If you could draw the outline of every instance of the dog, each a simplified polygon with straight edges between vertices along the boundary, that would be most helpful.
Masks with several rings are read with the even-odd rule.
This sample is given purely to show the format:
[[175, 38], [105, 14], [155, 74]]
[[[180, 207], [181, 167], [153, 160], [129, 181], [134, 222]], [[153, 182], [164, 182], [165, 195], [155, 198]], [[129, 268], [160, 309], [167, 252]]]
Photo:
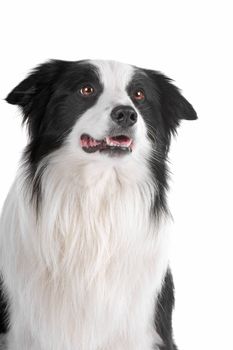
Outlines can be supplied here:
[[194, 120], [198, 117], [192, 106], [168, 77], [159, 72], [113, 61], [95, 60], [70, 61], [50, 60], [34, 69], [7, 97], [6, 102], [21, 107], [23, 118], [23, 123], [27, 125], [29, 142], [24, 151], [18, 174], [6, 200], [1, 219], [0, 246], [1, 294], [1, 331], [6, 333], [2, 341], [2, 349], [16, 350], [172, 350], [177, 349], [173, 339], [172, 324], [172, 312], [174, 301], [173, 281], [169, 265], [169, 237], [171, 217], [166, 201], [166, 193], [168, 189], [168, 173], [167, 159], [171, 139], [182, 119]]

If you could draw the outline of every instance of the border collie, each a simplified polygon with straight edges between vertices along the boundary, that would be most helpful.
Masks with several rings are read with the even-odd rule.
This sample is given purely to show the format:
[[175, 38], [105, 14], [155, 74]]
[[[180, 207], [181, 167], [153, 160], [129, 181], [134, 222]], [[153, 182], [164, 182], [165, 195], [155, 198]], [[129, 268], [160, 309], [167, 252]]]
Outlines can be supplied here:
[[171, 138], [182, 119], [193, 120], [197, 118], [196, 113], [191, 105], [167, 77], [158, 72], [112, 61], [86, 60], [75, 62], [52, 60], [39, 66], [7, 96], [6, 101], [21, 107], [24, 122], [28, 126], [29, 142], [24, 152], [19, 172], [6, 200], [1, 219], [0, 239], [1, 301], [1, 331], [6, 333], [2, 342], [2, 349], [15, 350], [150, 350], [154, 349], [175, 350], [172, 332], [173, 284], [168, 259], [170, 214], [166, 202], [167, 181], [168, 177], [167, 158]]

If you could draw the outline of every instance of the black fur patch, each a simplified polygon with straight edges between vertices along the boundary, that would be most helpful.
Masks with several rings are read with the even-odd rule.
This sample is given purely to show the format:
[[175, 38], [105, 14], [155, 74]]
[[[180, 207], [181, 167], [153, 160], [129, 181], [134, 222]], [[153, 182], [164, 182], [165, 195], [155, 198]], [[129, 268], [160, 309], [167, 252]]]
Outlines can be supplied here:
[[[155, 183], [158, 188], [158, 192], [154, 201], [154, 213], [158, 218], [161, 211], [167, 212], [166, 195], [166, 191], [168, 188], [167, 178], [168, 180], [167, 156], [170, 145], [171, 137], [176, 131], [181, 119], [193, 120], [197, 118], [196, 113], [192, 106], [181, 94], [178, 88], [174, 85], [170, 79], [159, 72], [138, 68], [132, 80], [128, 86], [127, 91], [133, 102], [140, 111], [146, 123], [147, 127], [148, 136], [151, 140], [153, 151], [152, 157], [150, 161], [150, 166], [154, 175]], [[132, 98], [133, 92], [142, 89], [145, 95], [145, 100], [141, 101], [136, 101]]]
[[155, 321], [156, 329], [161, 338], [163, 342], [163, 346], [160, 347], [160, 350], [178, 350], [173, 340], [172, 325], [172, 314], [174, 303], [174, 287], [172, 275], [169, 269], [164, 279], [164, 283], [156, 304]]
[[8, 329], [8, 316], [9, 318], [8, 309], [8, 305], [7, 300], [5, 296], [3, 291], [3, 287], [1, 277], [0, 279], [0, 334], [2, 333], [6, 333]]
[[[30, 137], [30, 142], [26, 148], [24, 156], [25, 161], [28, 165], [28, 178], [32, 183], [33, 189], [32, 196], [38, 204], [40, 197], [40, 178], [43, 171], [35, 176], [38, 164], [47, 155], [61, 147], [67, 135], [71, 130], [77, 120], [84, 112], [95, 104], [103, 89], [98, 76], [96, 68], [92, 65], [84, 61], [74, 62], [52, 60], [39, 66], [7, 96], [6, 101], [12, 104], [17, 104], [22, 108], [23, 114], [23, 122], [27, 123]], [[87, 99], [79, 94], [79, 89], [86, 84], [91, 84], [95, 90], [95, 94]]]

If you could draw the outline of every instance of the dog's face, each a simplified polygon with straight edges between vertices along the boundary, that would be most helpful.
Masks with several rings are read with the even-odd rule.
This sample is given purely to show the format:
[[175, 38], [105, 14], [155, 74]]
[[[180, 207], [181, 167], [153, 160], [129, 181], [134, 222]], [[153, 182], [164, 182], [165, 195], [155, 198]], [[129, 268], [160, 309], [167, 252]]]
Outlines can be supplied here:
[[151, 71], [112, 61], [89, 61], [69, 62], [53, 60], [42, 65], [37, 68], [8, 95], [7, 102], [23, 107], [24, 119], [28, 124], [30, 139], [30, 161], [36, 165], [43, 158], [66, 143], [79, 160], [94, 160], [116, 162], [149, 157], [154, 151], [160, 158], [165, 158], [170, 142], [170, 137], [175, 131], [181, 119], [196, 119], [196, 113], [189, 103], [167, 77], [158, 72]]

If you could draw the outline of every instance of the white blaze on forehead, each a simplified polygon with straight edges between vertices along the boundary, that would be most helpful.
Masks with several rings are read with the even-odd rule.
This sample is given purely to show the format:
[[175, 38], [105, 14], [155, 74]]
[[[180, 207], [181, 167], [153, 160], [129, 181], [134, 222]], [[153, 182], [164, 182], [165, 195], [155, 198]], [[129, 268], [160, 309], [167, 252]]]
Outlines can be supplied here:
[[110, 98], [114, 98], [114, 100], [118, 102], [122, 101], [122, 104], [126, 103], [130, 104], [130, 100], [126, 90], [134, 74], [134, 68], [130, 65], [114, 61], [92, 60], [91, 59], [90, 63], [97, 67], [99, 74], [99, 78], [104, 88], [104, 93], [107, 93]]

